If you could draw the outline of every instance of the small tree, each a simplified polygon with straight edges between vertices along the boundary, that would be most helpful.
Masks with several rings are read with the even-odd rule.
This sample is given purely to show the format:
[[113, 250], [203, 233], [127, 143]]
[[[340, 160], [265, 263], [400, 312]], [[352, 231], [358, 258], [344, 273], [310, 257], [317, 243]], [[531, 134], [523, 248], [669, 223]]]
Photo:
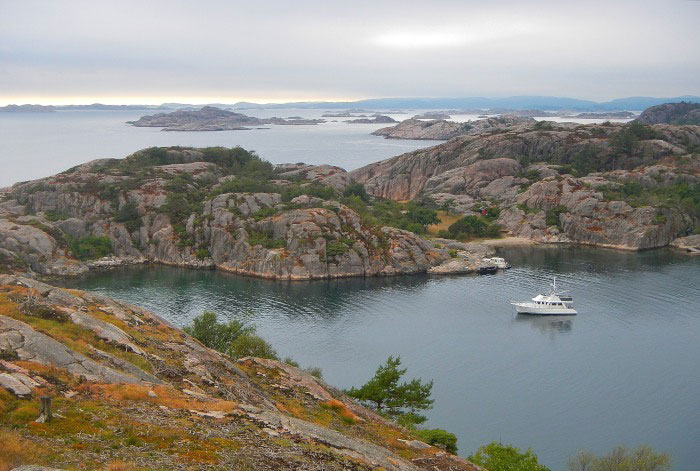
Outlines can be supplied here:
[[490, 471], [551, 471], [546, 466], [539, 464], [537, 456], [529, 449], [522, 454], [518, 448], [496, 442], [492, 442], [479, 448], [476, 452], [470, 455], [467, 459], [474, 463], [484, 467]]
[[385, 363], [376, 370], [374, 377], [358, 389], [354, 387], [345, 392], [350, 396], [368, 404], [376, 410], [398, 420], [406, 419], [414, 425], [425, 422], [426, 417], [417, 413], [417, 411], [431, 409], [434, 401], [430, 397], [433, 384], [432, 380], [424, 384], [420, 379], [414, 379], [409, 382], [399, 383], [407, 369], [400, 369], [401, 361], [400, 357], [390, 356]]

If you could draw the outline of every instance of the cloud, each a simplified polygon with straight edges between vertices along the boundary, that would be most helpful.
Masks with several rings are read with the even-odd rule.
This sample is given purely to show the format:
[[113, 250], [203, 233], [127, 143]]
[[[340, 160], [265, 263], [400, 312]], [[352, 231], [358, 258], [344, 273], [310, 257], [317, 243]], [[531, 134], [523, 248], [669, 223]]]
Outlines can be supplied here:
[[390, 96], [416, 96], [546, 94], [602, 99], [626, 95], [663, 95], [700, 94], [700, 31], [695, 24], [700, 15], [700, 2], [655, 2], [632, 0], [611, 2], [511, 1], [488, 2], [438, 0], [423, 2], [356, 0], [352, 2], [309, 0], [303, 3], [275, 0], [262, 3], [204, 0], [196, 3], [176, 0], [102, 2], [82, 1], [61, 2], [30, 0], [15, 2], [0, 0], [0, 102], [36, 99], [45, 102], [58, 97], [83, 97], [81, 101], [95, 101], [105, 97], [125, 97], [177, 100], [181, 97], [282, 100], [290, 97], [327, 99]]

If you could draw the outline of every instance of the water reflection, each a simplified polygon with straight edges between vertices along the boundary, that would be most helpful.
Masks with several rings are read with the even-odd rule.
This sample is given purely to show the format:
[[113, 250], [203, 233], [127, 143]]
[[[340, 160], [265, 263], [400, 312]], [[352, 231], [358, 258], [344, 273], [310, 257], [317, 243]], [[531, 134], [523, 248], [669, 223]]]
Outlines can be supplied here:
[[520, 314], [515, 315], [515, 322], [522, 323], [527, 323], [544, 334], [559, 333], [569, 333], [572, 329], [575, 316], [543, 316]]
[[428, 277], [424, 275], [397, 277], [350, 278], [330, 280], [304, 281], [272, 281], [213, 271], [206, 271], [160, 266], [140, 266], [93, 272], [78, 278], [56, 281], [61, 285], [100, 292], [126, 301], [138, 303], [161, 314], [180, 325], [188, 324], [193, 317], [205, 310], [217, 312], [220, 316], [240, 319], [250, 316], [251, 311], [257, 315], [274, 316], [278, 319], [330, 321], [359, 306], [381, 303], [395, 297], [418, 296], [427, 286]]

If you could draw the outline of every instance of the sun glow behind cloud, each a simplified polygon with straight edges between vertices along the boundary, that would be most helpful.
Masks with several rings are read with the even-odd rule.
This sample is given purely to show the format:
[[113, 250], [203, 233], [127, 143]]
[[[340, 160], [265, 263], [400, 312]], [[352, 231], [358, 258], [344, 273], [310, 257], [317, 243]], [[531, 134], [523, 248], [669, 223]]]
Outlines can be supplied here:
[[512, 39], [516, 37], [529, 35], [537, 30], [536, 25], [532, 23], [523, 23], [510, 21], [506, 23], [494, 24], [489, 22], [473, 25], [466, 25], [459, 28], [446, 28], [442, 31], [432, 32], [417, 31], [413, 30], [393, 31], [382, 34], [372, 38], [371, 41], [374, 45], [390, 49], [403, 49], [407, 50], [462, 47], [492, 41]]

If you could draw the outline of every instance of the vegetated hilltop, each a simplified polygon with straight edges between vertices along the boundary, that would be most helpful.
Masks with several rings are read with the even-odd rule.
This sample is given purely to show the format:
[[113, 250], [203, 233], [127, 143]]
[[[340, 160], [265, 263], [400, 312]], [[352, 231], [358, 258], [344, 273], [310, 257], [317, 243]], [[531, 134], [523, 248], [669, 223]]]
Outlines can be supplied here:
[[637, 118], [637, 121], [643, 124], [658, 124], [695, 125], [700, 125], [700, 103], [681, 102], [677, 103], [668, 103], [648, 108]]
[[[286, 363], [249, 357], [234, 360], [211, 349], [146, 310], [96, 294], [58, 288], [29, 278], [0, 274], [0, 469], [7, 470], [20, 465], [46, 465], [65, 469], [118, 470], [146, 469], [269, 470], [453, 470], [476, 471], [482, 469], [445, 451], [417, 440], [415, 434], [372, 412], [310, 374]], [[39, 397], [52, 396], [52, 420], [39, 423]]]
[[499, 215], [496, 221], [511, 234], [546, 242], [574, 242], [628, 249], [643, 249], [664, 246], [676, 238], [698, 228], [700, 219], [700, 126], [646, 125], [635, 122], [624, 124], [607, 123], [584, 125], [569, 123], [532, 122], [528, 124], [494, 129], [489, 132], [457, 137], [441, 145], [404, 154], [351, 172], [351, 177], [364, 185], [370, 194], [397, 200], [431, 199], [462, 214], [472, 214], [484, 207], [496, 207]]
[[370, 200], [362, 188], [349, 188], [349, 176], [343, 169], [331, 166], [282, 165], [277, 167], [240, 148], [149, 148], [122, 159], [103, 159], [80, 165], [55, 176], [17, 184], [6, 190], [0, 205], [0, 260], [11, 266], [44, 274], [68, 275], [82, 273], [90, 267], [147, 262], [198, 268], [217, 268], [231, 272], [275, 279], [304, 279], [403, 274], [425, 272], [451, 258], [446, 248], [433, 246], [415, 233], [425, 232], [425, 225], [433, 223], [434, 213], [414, 205], [400, 205], [392, 201]]
[[394, 126], [383, 128], [376, 130], [371, 134], [393, 139], [443, 140], [448, 140], [455, 137], [465, 135], [476, 135], [495, 130], [504, 130], [535, 123], [534, 119], [526, 117], [510, 116], [492, 117], [465, 123], [460, 123], [443, 120], [436, 120], [426, 121], [413, 118], [405, 120]]
[[290, 125], [313, 125], [325, 121], [314, 119], [290, 119], [274, 118], [261, 119], [210, 106], [205, 106], [198, 110], [178, 110], [173, 112], [144, 116], [137, 120], [128, 122], [137, 127], [159, 127], [166, 131], [212, 131], [235, 130], [244, 130], [254, 126], [269, 124]]

